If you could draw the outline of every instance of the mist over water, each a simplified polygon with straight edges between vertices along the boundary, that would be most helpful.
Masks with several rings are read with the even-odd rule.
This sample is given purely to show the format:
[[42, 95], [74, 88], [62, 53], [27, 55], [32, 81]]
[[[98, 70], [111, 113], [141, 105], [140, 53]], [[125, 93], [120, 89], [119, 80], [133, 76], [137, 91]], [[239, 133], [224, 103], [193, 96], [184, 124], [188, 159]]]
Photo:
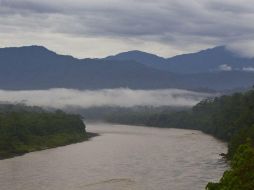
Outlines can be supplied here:
[[128, 107], [139, 106], [192, 106], [200, 101], [205, 98], [212, 95], [207, 93], [202, 93], [185, 90], [174, 89], [152, 90], [134, 90], [126, 88], [113, 89], [91, 90], [58, 89], [40, 90], [28, 90], [14, 91], [0, 90], [0, 102], [20, 103], [24, 103], [28, 105], [34, 105], [38, 106], [60, 108], [64, 108], [68, 106], [77, 106], [83, 108], [106, 106]]

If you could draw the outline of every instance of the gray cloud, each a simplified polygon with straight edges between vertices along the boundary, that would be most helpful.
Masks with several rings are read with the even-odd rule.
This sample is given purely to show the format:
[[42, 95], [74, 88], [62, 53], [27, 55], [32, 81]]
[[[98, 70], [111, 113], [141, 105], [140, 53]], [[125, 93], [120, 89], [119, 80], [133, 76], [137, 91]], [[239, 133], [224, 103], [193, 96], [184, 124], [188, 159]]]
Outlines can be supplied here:
[[89, 90], [82, 91], [69, 89], [59, 89], [41, 90], [19, 91], [10, 91], [0, 90], [0, 102], [7, 102], [18, 103], [22, 102], [31, 105], [36, 105], [40, 106], [49, 107], [62, 108], [70, 106], [76, 106], [84, 108], [104, 106], [119, 106], [123, 107], [142, 106], [192, 106], [210, 95], [205, 93], [200, 93], [184, 90], [173, 89], [159, 90], [134, 90], [121, 88], [119, 89], [111, 89], [97, 90], [93, 91]]
[[[5, 34], [4, 37], [11, 32], [15, 38], [22, 38], [21, 34], [14, 31], [23, 31], [34, 34], [39, 31], [43, 33], [46, 39], [37, 39], [42, 38], [34, 35], [34, 38], [23, 40], [22, 43], [28, 43], [39, 42], [60, 51], [65, 51], [64, 49], [67, 39], [76, 38], [85, 43], [92, 39], [100, 46], [104, 47], [104, 54], [103, 50], [99, 51], [94, 47], [94, 55], [100, 56], [109, 52], [113, 53], [120, 50], [128, 48], [146, 50], [165, 55], [169, 55], [191, 51], [195, 51], [202, 48], [224, 44], [235, 47], [239, 43], [243, 44], [251, 39], [254, 39], [254, 2], [251, 0], [226, 0], [222, 1], [216, 0], [160, 0], [156, 1], [146, 0], [139, 1], [131, 0], [127, 1], [123, 0], [95, 0], [91, 1], [75, 0], [46, 0], [42, 1], [32, 0], [0, 0], [0, 15], [4, 15], [0, 18], [1, 33]], [[47, 39], [56, 35], [63, 38], [62, 43], [59, 39], [62, 48], [56, 46]], [[80, 45], [72, 54], [81, 56], [81, 48], [83, 48], [83, 56], [86, 56], [86, 51], [88, 47], [84, 45]], [[254, 55], [254, 48], [250, 48], [249, 53]], [[243, 45], [233, 49], [242, 50]], [[2, 44], [9, 44], [2, 40]]]
[[39, 13], [37, 14], [44, 13], [54, 13], [59, 11], [57, 7], [51, 6], [50, 4], [44, 3], [40, 1], [36, 1], [22, 0], [21, 1], [17, 0], [0, 0], [1, 11], [3, 11], [2, 13], [8, 14], [13, 14], [32, 13]]
[[219, 70], [226, 71], [232, 71], [232, 67], [226, 64], [221, 65], [219, 66]]
[[248, 72], [254, 72], [254, 67], [245, 67], [241, 70]]

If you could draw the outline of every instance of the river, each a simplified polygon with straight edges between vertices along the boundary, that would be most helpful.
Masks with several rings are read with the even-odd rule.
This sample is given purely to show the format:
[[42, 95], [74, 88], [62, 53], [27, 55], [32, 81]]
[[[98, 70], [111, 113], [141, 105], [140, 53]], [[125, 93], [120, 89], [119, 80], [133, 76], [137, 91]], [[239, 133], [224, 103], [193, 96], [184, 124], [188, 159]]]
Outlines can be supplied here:
[[57, 148], [25, 154], [26, 155], [0, 161], [0, 189], [3, 190], [204, 190], [208, 181], [217, 181], [226, 169], [227, 165], [218, 154], [227, 152], [226, 144], [210, 136], [195, 130], [165, 129], [97, 123], [97, 124], [87, 124], [87, 130], [91, 132], [96, 132], [101, 135], [89, 141]]

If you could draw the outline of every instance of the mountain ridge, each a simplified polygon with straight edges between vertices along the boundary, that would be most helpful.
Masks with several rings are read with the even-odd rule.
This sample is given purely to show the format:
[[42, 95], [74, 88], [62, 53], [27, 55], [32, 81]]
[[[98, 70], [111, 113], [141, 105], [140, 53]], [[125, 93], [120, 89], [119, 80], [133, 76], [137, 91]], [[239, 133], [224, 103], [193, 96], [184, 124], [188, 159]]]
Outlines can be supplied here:
[[[134, 57], [132, 51], [125, 52], [118, 54], [114, 56], [109, 56], [104, 59], [111, 60], [134, 60], [138, 62], [156, 69], [165, 70], [177, 73], [192, 74], [197, 73], [219, 71], [225, 69], [243, 71], [247, 68], [254, 68], [254, 58], [248, 58], [242, 57], [235, 53], [227, 49], [226, 46], [217, 46], [212, 48], [211, 48], [192, 53], [183, 54], [167, 58], [160, 57], [156, 55], [151, 54], [145, 52], [141, 52], [138, 57], [136, 54]], [[148, 59], [153, 55], [153, 59]], [[145, 60], [149, 60], [148, 64]]]
[[[89, 89], [118, 88], [123, 87], [135, 89], [155, 89], [176, 88], [192, 90], [195, 89], [228, 90], [239, 88], [248, 88], [254, 84], [254, 73], [237, 70], [227, 71], [200, 72], [198, 73], [188, 72], [190, 73], [177, 72], [165, 69], [155, 68], [148, 64], [144, 64], [140, 63], [136, 60], [118, 60], [96, 59], [79, 59], [66, 55], [60, 55], [42, 46], [24, 46], [26, 47], [6, 48], [0, 48], [0, 89], [18, 90], [27, 89], [69, 88], [80, 89]], [[133, 53], [140, 53], [138, 50]]]

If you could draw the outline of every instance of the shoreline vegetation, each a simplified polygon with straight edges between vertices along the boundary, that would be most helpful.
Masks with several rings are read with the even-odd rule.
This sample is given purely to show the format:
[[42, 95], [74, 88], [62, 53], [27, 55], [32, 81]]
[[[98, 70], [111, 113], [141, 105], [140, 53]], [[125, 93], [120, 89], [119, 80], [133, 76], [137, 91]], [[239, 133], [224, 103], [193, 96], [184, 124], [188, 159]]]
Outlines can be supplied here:
[[206, 190], [254, 190], [254, 89], [243, 93], [236, 93], [232, 95], [210, 98], [202, 101], [192, 108], [191, 110], [174, 112], [146, 113], [129, 113], [125, 114], [117, 113], [106, 118], [106, 122], [133, 125], [139, 125], [165, 128], [169, 128], [192, 129], [202, 131], [228, 143], [228, 152], [224, 156], [229, 161], [230, 169], [225, 172], [218, 183], [211, 182], [206, 186]]
[[41, 151], [54, 148], [61, 147], [73, 144], [80, 143], [85, 141], [89, 141], [91, 138], [99, 136], [99, 134], [98, 133], [94, 133], [88, 132], [87, 131], [86, 136], [84, 139], [80, 139], [80, 140], [75, 142], [58, 145], [50, 147], [43, 147], [26, 152], [20, 153], [11, 154], [5, 157], [1, 157], [0, 155], [0, 160], [3, 160], [12, 158], [25, 155], [25, 154], [38, 151]]
[[86, 132], [86, 127], [80, 115], [67, 114], [59, 110], [52, 112], [48, 112], [38, 107], [32, 107], [21, 105], [0, 105], [0, 160], [22, 155], [31, 152], [48, 149], [80, 142], [88, 140], [93, 137], [98, 136], [98, 134]]

